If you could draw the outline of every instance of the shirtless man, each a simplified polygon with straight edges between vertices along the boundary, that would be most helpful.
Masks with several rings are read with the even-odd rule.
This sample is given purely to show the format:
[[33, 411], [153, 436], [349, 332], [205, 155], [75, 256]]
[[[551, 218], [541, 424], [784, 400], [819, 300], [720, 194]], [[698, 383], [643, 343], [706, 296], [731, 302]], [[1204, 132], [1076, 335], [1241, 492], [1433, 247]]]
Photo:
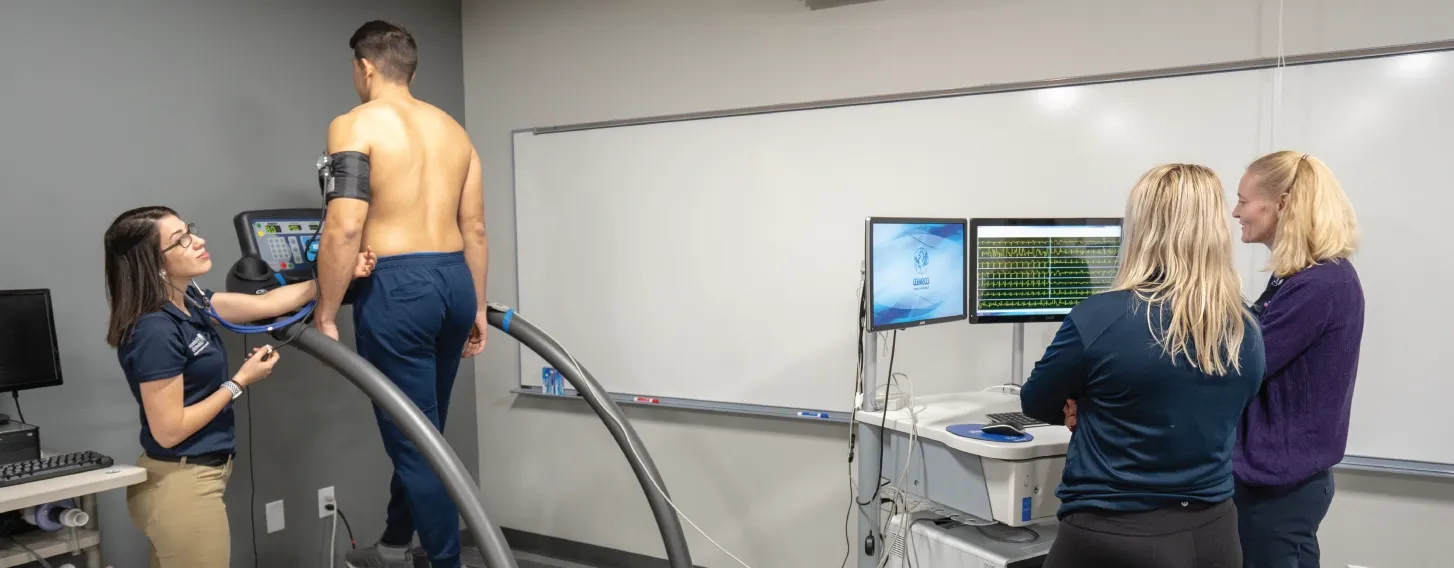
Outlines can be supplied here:
[[[444, 426], [451, 392], [462, 357], [471, 357], [483, 351], [488, 325], [485, 314], [487, 251], [479, 159], [464, 129], [445, 112], [412, 96], [409, 88], [417, 63], [416, 45], [408, 31], [386, 22], [370, 21], [352, 35], [354, 84], [363, 103], [333, 121], [329, 127], [325, 187], [328, 201], [317, 265], [320, 290], [315, 308], [317, 329], [337, 340], [335, 317], [350, 281], [353, 263], [361, 249], [370, 249], [379, 257], [372, 276], [359, 282], [354, 301], [356, 349], [406, 394], [441, 432]], [[375, 405], [375, 412], [386, 451], [394, 465], [385, 530], [376, 547], [350, 552], [345, 559], [352, 568], [411, 568], [408, 550], [416, 530], [434, 568], [461, 567], [458, 511], [443, 485], [417, 447]]]

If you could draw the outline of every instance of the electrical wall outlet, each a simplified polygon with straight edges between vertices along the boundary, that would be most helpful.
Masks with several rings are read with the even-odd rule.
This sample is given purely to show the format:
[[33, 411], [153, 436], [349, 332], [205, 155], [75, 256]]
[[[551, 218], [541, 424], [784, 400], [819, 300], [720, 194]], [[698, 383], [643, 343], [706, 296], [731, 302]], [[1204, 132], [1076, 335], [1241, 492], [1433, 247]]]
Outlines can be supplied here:
[[337, 507], [334, 493], [334, 487], [331, 486], [318, 489], [318, 508], [319, 518], [326, 518], [335, 513], [325, 507], [332, 504], [336, 510]]
[[281, 500], [270, 502], [265, 506], [267, 533], [269, 534], [281, 531], [285, 528], [284, 502]]

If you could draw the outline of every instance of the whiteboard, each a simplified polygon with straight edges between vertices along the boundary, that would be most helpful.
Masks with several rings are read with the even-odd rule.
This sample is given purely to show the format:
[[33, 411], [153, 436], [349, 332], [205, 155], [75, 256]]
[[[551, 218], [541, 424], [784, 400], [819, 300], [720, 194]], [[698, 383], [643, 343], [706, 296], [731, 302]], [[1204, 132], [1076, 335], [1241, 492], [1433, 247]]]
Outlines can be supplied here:
[[[546, 133], [517, 132], [514, 142], [519, 310], [569, 349], [609, 391], [740, 405], [846, 411], [853, 407], [864, 218], [869, 216], [988, 217], [1120, 217], [1133, 181], [1155, 164], [1182, 161], [1208, 165], [1220, 174], [1231, 206], [1245, 164], [1271, 150], [1273, 70], [1258, 70]], [[1445, 104], [1454, 94], [1454, 53], [1440, 52], [1286, 68], [1276, 134], [1281, 145], [1318, 154], [1336, 170], [1353, 200], [1367, 236], [1357, 264], [1368, 296], [1368, 314], [1349, 452], [1364, 456], [1454, 463], [1454, 445], [1434, 437], [1440, 402], [1454, 392], [1431, 359], [1442, 332], [1434, 320], [1454, 306], [1449, 296], [1429, 295], [1408, 302], [1408, 278], [1449, 281], [1450, 266], [1425, 260], [1440, 249], [1435, 220], [1454, 201], [1439, 159], [1454, 155], [1454, 111]], [[1010, 326], [960, 323], [900, 331], [893, 370], [908, 374], [916, 395], [988, 387], [1009, 379]], [[1256, 297], [1266, 282], [1264, 249], [1238, 244], [1238, 263], [1248, 297]], [[1028, 369], [1053, 334], [1055, 324], [1032, 324], [1026, 346]], [[540, 386], [543, 361], [522, 348], [520, 386]], [[1402, 426], [1385, 430], [1375, 425], [1391, 419]], [[889, 352], [879, 354], [879, 369], [886, 372]]]

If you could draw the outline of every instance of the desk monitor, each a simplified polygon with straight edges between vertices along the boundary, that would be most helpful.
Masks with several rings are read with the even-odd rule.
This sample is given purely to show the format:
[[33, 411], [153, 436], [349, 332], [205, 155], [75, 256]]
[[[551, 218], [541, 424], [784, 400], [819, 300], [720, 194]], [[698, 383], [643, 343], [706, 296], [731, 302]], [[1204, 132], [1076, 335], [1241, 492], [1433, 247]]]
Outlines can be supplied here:
[[882, 331], [965, 319], [967, 302], [966, 245], [967, 220], [963, 219], [873, 217], [867, 220], [867, 292], [871, 308], [869, 331]]
[[62, 378], [50, 289], [24, 289], [20, 290], [0, 290], [0, 392], [12, 392], [35, 388], [62, 385]]
[[971, 256], [970, 278], [974, 285], [974, 309], [969, 318], [971, 323], [1059, 322], [1083, 299], [1109, 288], [1118, 270], [1123, 220], [1116, 218], [1045, 218], [1040, 219], [972, 219], [970, 223]]
[[310, 269], [316, 259], [318, 242], [321, 237], [321, 222], [319, 209], [280, 209], [274, 210], [248, 211], [237, 215], [234, 220], [239, 236], [243, 238], [239, 245], [244, 255], [254, 254], [262, 259], [276, 272], [283, 272]]

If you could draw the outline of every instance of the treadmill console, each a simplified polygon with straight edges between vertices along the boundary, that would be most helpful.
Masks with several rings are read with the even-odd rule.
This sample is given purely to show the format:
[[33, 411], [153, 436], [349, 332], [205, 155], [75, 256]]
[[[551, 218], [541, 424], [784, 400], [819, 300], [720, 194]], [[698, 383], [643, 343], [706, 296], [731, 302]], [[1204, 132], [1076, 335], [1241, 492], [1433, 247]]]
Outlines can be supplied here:
[[235, 223], [240, 241], [239, 245], [244, 256], [258, 256], [274, 271], [282, 273], [305, 269], [311, 272], [316, 257], [322, 222], [318, 210], [302, 209], [280, 209], [243, 212], [236, 216]]
[[[322, 234], [321, 211], [314, 209], [273, 209], [241, 212], [235, 216], [234, 223], [238, 238], [241, 256], [228, 273], [226, 287], [230, 293], [261, 294], [278, 287], [312, 280]], [[351, 305], [356, 288], [352, 282], [341, 301]]]

